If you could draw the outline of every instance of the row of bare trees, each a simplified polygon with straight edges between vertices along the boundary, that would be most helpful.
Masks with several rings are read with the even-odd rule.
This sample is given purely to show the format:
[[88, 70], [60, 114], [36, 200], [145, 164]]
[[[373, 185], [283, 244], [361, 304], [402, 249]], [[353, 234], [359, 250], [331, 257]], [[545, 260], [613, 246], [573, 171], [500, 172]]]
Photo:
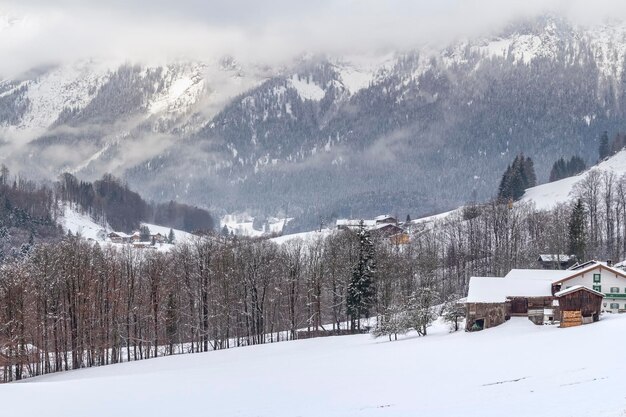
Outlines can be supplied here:
[[[433, 305], [464, 296], [471, 275], [502, 276], [515, 267], [533, 267], [538, 253], [567, 253], [570, 205], [561, 205], [549, 211], [539, 211], [527, 204], [510, 205], [494, 203], [470, 206], [439, 221], [413, 224], [410, 244], [396, 245], [381, 237], [373, 236], [368, 271], [373, 287], [371, 305], [351, 310], [348, 305], [359, 260], [362, 236], [352, 231], [338, 231], [325, 238], [294, 240], [280, 245], [270, 241], [208, 236], [177, 246], [169, 252], [103, 246], [75, 237], [64, 237], [60, 242], [35, 245], [28, 255], [6, 262], [0, 269], [0, 367], [4, 381], [65, 370], [188, 352], [203, 352], [216, 349], [294, 339], [304, 330], [320, 332], [340, 329], [362, 317], [383, 313], [419, 300]], [[582, 182], [577, 191], [585, 205], [587, 250], [588, 258], [609, 254], [616, 259], [624, 254], [624, 208], [620, 188], [626, 181], [605, 176]], [[417, 330], [425, 335], [428, 322], [423, 322]], [[355, 310], [361, 317], [349, 316]]]

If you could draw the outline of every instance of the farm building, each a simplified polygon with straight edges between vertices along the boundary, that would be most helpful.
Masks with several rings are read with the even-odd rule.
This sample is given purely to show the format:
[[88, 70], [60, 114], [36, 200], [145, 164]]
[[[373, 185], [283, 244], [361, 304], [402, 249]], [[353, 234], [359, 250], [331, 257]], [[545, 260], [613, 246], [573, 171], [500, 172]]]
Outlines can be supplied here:
[[581, 285], [577, 285], [555, 293], [558, 303], [558, 307], [561, 314], [561, 327], [569, 327], [598, 321], [602, 306], [604, 295], [597, 291], [593, 290]]
[[373, 220], [369, 220], [347, 219], [338, 219], [336, 222], [336, 226], [338, 230], [355, 230], [359, 228], [362, 221], [365, 228], [370, 229], [376, 225], [376, 222]]
[[504, 277], [471, 277], [466, 305], [466, 330], [478, 330], [499, 325], [512, 316], [526, 316], [537, 325], [554, 321], [585, 324], [597, 321], [602, 311], [617, 312], [626, 311], [626, 273], [620, 269], [614, 268], [605, 263], [594, 261], [565, 270], [519, 269], [512, 270]]
[[396, 225], [398, 224], [398, 220], [394, 217], [390, 215], [380, 215], [382, 216], [377, 216], [374, 220], [376, 225], [385, 224], [392, 224]]
[[622, 312], [626, 311], [626, 272], [620, 269], [611, 266], [609, 261], [605, 263], [595, 261], [574, 267], [570, 270], [560, 271], [564, 274], [553, 282], [556, 292], [580, 285], [596, 291], [603, 294], [604, 298], [601, 311], [618, 312]]
[[540, 267], [544, 269], [565, 269], [571, 265], [571, 263], [574, 263], [576, 258], [572, 256], [561, 254], [553, 254], [555, 255], [547, 254], [543, 254], [538, 257], [537, 261]]
[[116, 243], [128, 243], [130, 242], [131, 236], [121, 232], [112, 232], [107, 235], [111, 242]]
[[554, 298], [551, 291], [551, 285], [549, 281], [534, 279], [509, 279], [497, 277], [471, 277], [468, 295], [466, 302], [466, 330], [480, 330], [502, 324], [512, 316], [528, 316], [535, 324], [541, 324], [545, 321], [554, 320], [553, 303]]

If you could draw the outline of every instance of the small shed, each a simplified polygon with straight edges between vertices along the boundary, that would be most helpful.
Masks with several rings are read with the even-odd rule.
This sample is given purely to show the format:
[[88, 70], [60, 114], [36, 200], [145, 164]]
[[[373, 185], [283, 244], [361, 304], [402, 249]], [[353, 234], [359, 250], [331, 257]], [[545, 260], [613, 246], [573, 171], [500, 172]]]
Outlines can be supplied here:
[[558, 303], [561, 316], [561, 327], [570, 327], [595, 322], [599, 320], [604, 294], [589, 288], [582, 285], [577, 285], [555, 293]]
[[571, 263], [571, 261], [575, 260], [575, 257], [569, 255], [561, 254], [540, 254], [537, 260], [538, 264], [544, 269], [566, 269]]

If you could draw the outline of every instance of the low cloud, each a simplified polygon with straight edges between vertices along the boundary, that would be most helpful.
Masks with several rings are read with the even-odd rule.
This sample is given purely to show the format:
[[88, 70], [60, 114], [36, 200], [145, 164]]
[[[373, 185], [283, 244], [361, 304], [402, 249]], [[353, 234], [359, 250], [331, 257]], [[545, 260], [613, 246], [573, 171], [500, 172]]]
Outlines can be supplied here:
[[278, 64], [304, 52], [328, 53], [340, 55], [391, 49], [398, 50], [429, 44], [445, 44], [460, 36], [470, 36], [491, 33], [511, 20], [548, 12], [559, 13], [582, 23], [596, 23], [606, 18], [623, 18], [626, 14], [626, 4], [616, 0], [601, 0], [591, 3], [587, 0], [443, 0], [435, 2], [427, 0], [323, 0], [313, 2], [232, 0], [224, 1], [180, 0], [173, 5], [169, 0], [140, 0], [132, 1], [58, 0], [53, 2], [40, 0], [0, 0], [0, 55], [11, 58], [0, 60], [0, 75], [11, 76], [37, 66], [93, 57], [97, 58], [155, 62], [189, 58], [208, 60], [231, 54], [241, 61]]

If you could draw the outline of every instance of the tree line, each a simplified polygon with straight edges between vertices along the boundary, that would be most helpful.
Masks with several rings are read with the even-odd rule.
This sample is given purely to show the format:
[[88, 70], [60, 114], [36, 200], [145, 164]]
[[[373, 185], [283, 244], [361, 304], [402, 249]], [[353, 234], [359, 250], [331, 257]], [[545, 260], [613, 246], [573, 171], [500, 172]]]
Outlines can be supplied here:
[[171, 201], [167, 203], [148, 203], [136, 192], [132, 191], [128, 186], [119, 179], [109, 174], [105, 174], [101, 179], [94, 182], [83, 181], [68, 173], [63, 173], [56, 185], [56, 192], [61, 199], [75, 204], [83, 211], [97, 220], [108, 224], [115, 230], [128, 232], [139, 229], [141, 222], [151, 222], [164, 226], [192, 232], [200, 231], [205, 232], [214, 229], [214, 220], [207, 210]]
[[592, 170], [575, 189], [577, 199], [574, 204], [562, 204], [549, 211], [538, 211], [529, 203], [492, 202], [467, 206], [439, 221], [413, 224], [410, 244], [398, 245], [362, 227], [353, 231], [336, 231], [324, 238], [291, 241], [281, 245], [267, 239], [248, 239], [210, 235], [176, 247], [169, 252], [115, 248], [65, 236], [60, 242], [36, 244], [23, 256], [5, 261], [0, 276], [0, 364], [4, 381], [59, 371], [186, 352], [196, 352], [294, 339], [307, 332], [367, 331], [363, 318], [378, 317], [375, 334], [390, 336], [413, 329], [423, 336], [436, 316], [442, 314], [458, 326], [459, 313], [455, 302], [465, 294], [470, 276], [503, 276], [512, 268], [534, 267], [538, 253], [567, 253], [573, 249], [580, 259], [621, 259], [626, 256], [626, 178]]

